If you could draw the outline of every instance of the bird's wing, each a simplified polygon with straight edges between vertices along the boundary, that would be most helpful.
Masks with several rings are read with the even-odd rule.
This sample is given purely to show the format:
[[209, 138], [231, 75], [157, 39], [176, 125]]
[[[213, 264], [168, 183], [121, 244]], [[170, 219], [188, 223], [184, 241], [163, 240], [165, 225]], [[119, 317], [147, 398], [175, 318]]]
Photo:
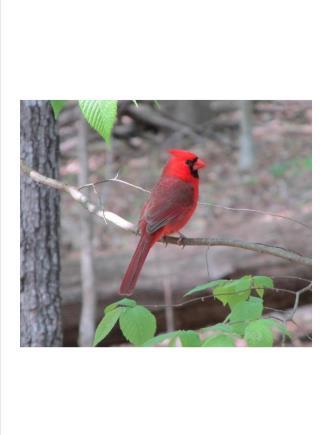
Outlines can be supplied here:
[[157, 183], [152, 192], [149, 200], [145, 207], [143, 218], [147, 224], [146, 229], [149, 233], [153, 233], [168, 224], [183, 222], [190, 213], [194, 206], [194, 187], [190, 184], [178, 179], [174, 177], [164, 177]]

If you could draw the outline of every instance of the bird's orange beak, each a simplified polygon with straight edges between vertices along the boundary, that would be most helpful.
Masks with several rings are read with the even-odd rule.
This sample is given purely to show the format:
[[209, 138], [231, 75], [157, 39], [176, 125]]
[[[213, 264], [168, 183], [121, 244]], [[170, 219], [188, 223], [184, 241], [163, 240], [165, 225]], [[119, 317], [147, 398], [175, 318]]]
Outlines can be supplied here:
[[196, 162], [195, 164], [194, 162], [193, 168], [197, 170], [201, 169], [205, 167], [206, 167], [206, 163], [200, 159], [198, 158]]

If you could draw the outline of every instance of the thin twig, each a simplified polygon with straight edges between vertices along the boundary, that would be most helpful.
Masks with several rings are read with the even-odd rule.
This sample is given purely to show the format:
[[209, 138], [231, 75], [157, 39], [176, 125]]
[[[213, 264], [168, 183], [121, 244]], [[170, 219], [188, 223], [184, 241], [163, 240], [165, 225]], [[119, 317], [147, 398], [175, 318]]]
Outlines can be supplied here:
[[[294, 304], [292, 309], [290, 310], [283, 316], [282, 322], [286, 327], [287, 321], [291, 321], [297, 326], [294, 320], [293, 319], [298, 308], [299, 304], [300, 296], [304, 293], [312, 290], [312, 283], [311, 283], [307, 285], [307, 286], [296, 292]], [[283, 346], [285, 346], [286, 335], [282, 333], [282, 337], [281, 344]]]
[[95, 186], [93, 182], [92, 187], [93, 189], [95, 194], [97, 195], [98, 201], [103, 214], [103, 218], [106, 225], [107, 225], [107, 221], [106, 220], [104, 207], [100, 196], [97, 191]]
[[286, 321], [293, 320], [294, 317], [299, 305], [300, 296], [304, 293], [312, 290], [312, 283], [310, 283], [310, 284], [300, 290], [296, 292], [294, 305], [285, 318]]
[[209, 281], [210, 279], [210, 274], [209, 261], [208, 256], [210, 248], [210, 247], [209, 245], [206, 249], [205, 255], [206, 263], [207, 273]]
[[[229, 296], [238, 295], [247, 291], [248, 290], [240, 290], [242, 291], [223, 293], [219, 293], [215, 295], [211, 294], [212, 295], [205, 295], [197, 297], [181, 302], [174, 304], [168, 306], [173, 308], [179, 308], [189, 304], [201, 301], [202, 303], [206, 300], [212, 299], [216, 300], [218, 296]], [[308, 291], [306, 288], [301, 290], [297, 292], [293, 290], [278, 288], [265, 288], [265, 290], [281, 292], [288, 293], [295, 295], [297, 295], [299, 292]], [[158, 308], [166, 308], [168, 305], [162, 304], [143, 304], [147, 307]], [[277, 309], [270, 307], [266, 306], [263, 308], [281, 312], [286, 312], [286, 310]], [[254, 287], [249, 290], [255, 290]], [[287, 320], [292, 320], [291, 318]]]
[[[302, 222], [287, 216], [255, 209], [241, 208], [234, 208], [225, 206], [218, 204], [207, 202], [200, 202], [199, 200], [198, 204], [216, 208], [220, 208], [225, 210], [234, 211], [251, 212], [265, 215], [274, 217], [293, 222], [302, 226], [310, 230], [310, 232], [312, 228]], [[80, 190], [83, 188], [108, 182], [112, 181], [113, 182], [117, 182], [128, 186], [146, 193], [151, 193], [151, 191], [143, 188], [141, 186], [135, 185], [126, 181], [119, 179], [119, 174], [118, 172], [114, 178], [102, 180], [95, 183], [90, 183], [82, 186], [78, 189]]]
[[311, 283], [312, 281], [309, 279], [304, 278], [296, 276], [290, 276], [284, 275], [278, 276], [279, 275], [275, 276], [270, 276], [271, 278], [276, 279], [295, 279], [300, 280]]
[[91, 187], [91, 186], [100, 184], [108, 182], [117, 182], [128, 186], [138, 190], [142, 191], [146, 193], [150, 193], [152, 192], [141, 187], [130, 183], [123, 180], [119, 179], [119, 174], [118, 172], [114, 178], [106, 179], [93, 183], [89, 183], [82, 186], [78, 188], [80, 190], [87, 187]]
[[204, 205], [222, 209], [227, 210], [234, 211], [251, 212], [275, 217], [290, 221], [291, 221], [304, 227], [310, 230], [311, 232], [311, 227], [307, 225], [302, 222], [292, 218], [278, 214], [254, 209], [242, 208], [234, 208], [208, 202], [199, 202], [200, 205]]

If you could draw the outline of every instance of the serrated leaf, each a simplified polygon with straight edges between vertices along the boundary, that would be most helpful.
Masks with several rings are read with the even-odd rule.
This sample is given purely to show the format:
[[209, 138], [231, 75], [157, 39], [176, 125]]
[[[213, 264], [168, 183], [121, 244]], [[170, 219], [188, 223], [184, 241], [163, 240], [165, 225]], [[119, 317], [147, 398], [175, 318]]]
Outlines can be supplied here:
[[245, 330], [244, 337], [249, 347], [271, 347], [273, 344], [273, 336], [270, 324], [266, 323], [264, 318], [259, 320], [256, 320], [251, 322], [247, 325]]
[[117, 322], [120, 316], [123, 312], [126, 309], [121, 307], [120, 308], [116, 308], [112, 311], [106, 313], [98, 325], [96, 329], [95, 336], [93, 344], [93, 346], [95, 346], [105, 338], [110, 332], [113, 328]]
[[227, 318], [234, 331], [239, 334], [243, 334], [245, 330], [247, 323], [248, 322], [259, 319], [261, 317], [263, 309], [263, 300], [259, 298], [253, 297], [251, 296], [248, 301], [239, 302], [238, 304], [234, 306], [231, 312]]
[[209, 337], [202, 343], [202, 347], [234, 347], [235, 345], [233, 338], [226, 335], [221, 334], [219, 335]]
[[79, 106], [85, 118], [91, 127], [95, 129], [103, 138], [108, 145], [109, 143], [112, 130], [114, 124], [116, 120], [117, 112], [117, 100], [79, 100]]
[[213, 288], [219, 285], [223, 284], [228, 281], [226, 280], [214, 280], [216, 281], [211, 281], [207, 283], [199, 285], [195, 287], [189, 291], [184, 295], [184, 297], [210, 288]]
[[183, 347], [200, 347], [201, 345], [201, 341], [198, 334], [194, 331], [190, 330], [186, 331], [180, 331], [178, 335], [179, 338]]
[[64, 100], [50, 100], [50, 103], [52, 107], [54, 114], [55, 119], [57, 119], [60, 113], [64, 107], [66, 103], [66, 101]]
[[137, 346], [140, 346], [153, 337], [155, 333], [156, 329], [156, 320], [154, 315], [146, 308], [140, 305], [136, 305], [135, 307], [129, 308], [120, 316], [120, 322], [119, 320], [120, 327], [124, 336], [128, 341]]
[[104, 309], [104, 313], [106, 313], [113, 310], [118, 306], [132, 307], [136, 306], [136, 301], [133, 300], [128, 298], [124, 298], [114, 303], [107, 305]]
[[154, 345], [158, 344], [167, 339], [173, 339], [177, 337], [180, 331], [171, 331], [173, 332], [164, 333], [154, 337], [146, 341], [143, 345], [145, 347], [156, 346]]
[[226, 282], [223, 286], [219, 286], [214, 289], [213, 293], [215, 297], [219, 300], [225, 305], [228, 303], [231, 309], [238, 303], [246, 300], [250, 296], [251, 280], [251, 276], [245, 276], [239, 279]]

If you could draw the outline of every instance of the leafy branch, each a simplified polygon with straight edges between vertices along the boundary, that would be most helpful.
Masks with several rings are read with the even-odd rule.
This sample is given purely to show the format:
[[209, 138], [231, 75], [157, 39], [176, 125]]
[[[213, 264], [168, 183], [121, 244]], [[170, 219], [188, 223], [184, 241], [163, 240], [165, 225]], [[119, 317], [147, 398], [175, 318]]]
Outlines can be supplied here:
[[[234, 347], [238, 340], [243, 340], [250, 347], [269, 347], [273, 345], [274, 339], [273, 332], [278, 331], [285, 337], [291, 337], [286, 325], [287, 321], [292, 319], [297, 308], [300, 295], [311, 290], [311, 283], [297, 293], [291, 316], [282, 321], [276, 318], [262, 317], [265, 308], [263, 299], [264, 289], [275, 287], [272, 278], [265, 276], [245, 276], [239, 279], [212, 281], [196, 287], [185, 294], [187, 296], [212, 288], [212, 297], [218, 299], [224, 306], [228, 305], [230, 312], [223, 322], [202, 329], [198, 331], [186, 330], [179, 330], [166, 333], [155, 336], [156, 326], [156, 319], [145, 306], [139, 305], [132, 299], [125, 298], [107, 306], [104, 311], [104, 315], [96, 330], [94, 345], [99, 344], [110, 332], [115, 326], [118, 320], [120, 328], [124, 336], [132, 345], [149, 347], [158, 345], [168, 340], [168, 346], [176, 346], [178, 342], [184, 347]], [[251, 295], [254, 290], [257, 296]], [[204, 337], [205, 333], [210, 335]]]

